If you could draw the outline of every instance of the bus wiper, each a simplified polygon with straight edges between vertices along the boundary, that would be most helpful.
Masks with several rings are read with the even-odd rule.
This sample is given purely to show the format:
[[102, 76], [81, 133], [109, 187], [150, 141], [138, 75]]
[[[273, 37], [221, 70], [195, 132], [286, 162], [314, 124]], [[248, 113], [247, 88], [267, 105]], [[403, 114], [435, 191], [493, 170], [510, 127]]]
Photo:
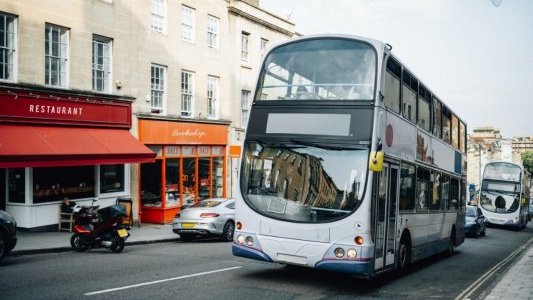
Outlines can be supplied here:
[[296, 139], [291, 139], [290, 142], [296, 144], [314, 147], [329, 150], [363, 150], [368, 148], [354, 145], [334, 145], [322, 143], [312, 142], [308, 141], [304, 141]]

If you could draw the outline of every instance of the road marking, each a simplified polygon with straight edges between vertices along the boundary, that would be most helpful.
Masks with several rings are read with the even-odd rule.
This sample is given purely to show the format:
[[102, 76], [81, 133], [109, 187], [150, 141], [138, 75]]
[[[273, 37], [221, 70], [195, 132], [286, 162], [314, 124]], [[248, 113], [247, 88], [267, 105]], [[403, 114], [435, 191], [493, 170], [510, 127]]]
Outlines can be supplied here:
[[86, 293], [83, 295], [88, 296], [106, 293], [127, 289], [156, 284], [171, 281], [200, 276], [221, 272], [233, 270], [238, 269], [243, 267], [241, 266], [234, 267], [204, 272], [193, 274], [176, 277], [148, 282], [140, 283], [132, 285], [124, 286], [121, 287], [97, 291]]
[[493, 275], [509, 262], [511, 260], [515, 257], [523, 252], [529, 245], [533, 243], [533, 238], [529, 240], [519, 248], [517, 249], [499, 263], [492, 268], [484, 274], [468, 287], [462, 293], [457, 296], [454, 300], [466, 299], [470, 296], [483, 284]]

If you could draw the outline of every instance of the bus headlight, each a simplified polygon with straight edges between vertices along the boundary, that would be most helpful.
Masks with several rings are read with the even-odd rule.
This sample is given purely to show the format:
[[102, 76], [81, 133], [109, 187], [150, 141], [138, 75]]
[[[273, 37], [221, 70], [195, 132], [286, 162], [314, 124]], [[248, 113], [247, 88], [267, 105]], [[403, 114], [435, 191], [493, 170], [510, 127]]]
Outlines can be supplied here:
[[251, 246], [249, 247], [253, 246], [254, 242], [253, 238], [251, 236], [247, 236], [249, 237], [246, 237], [245, 241], [247, 246]]
[[352, 259], [356, 258], [357, 254], [357, 251], [355, 249], [351, 248], [349, 249], [348, 249], [347, 253], [347, 257], [351, 259]]
[[244, 236], [240, 235], [237, 237], [237, 242], [240, 244], [244, 244], [245, 239]]
[[342, 258], [345, 254], [345, 252], [343, 248], [336, 248], [334, 251], [334, 255], [338, 258]]

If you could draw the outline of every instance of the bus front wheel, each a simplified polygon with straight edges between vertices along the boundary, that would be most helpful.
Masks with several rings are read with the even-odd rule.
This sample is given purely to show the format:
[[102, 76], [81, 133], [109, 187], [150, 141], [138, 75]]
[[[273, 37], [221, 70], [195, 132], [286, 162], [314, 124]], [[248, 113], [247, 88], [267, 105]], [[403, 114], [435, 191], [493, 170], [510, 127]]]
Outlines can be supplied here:
[[404, 235], [401, 239], [399, 244], [397, 262], [397, 271], [401, 274], [406, 272], [409, 267], [411, 259], [411, 245], [409, 239]]

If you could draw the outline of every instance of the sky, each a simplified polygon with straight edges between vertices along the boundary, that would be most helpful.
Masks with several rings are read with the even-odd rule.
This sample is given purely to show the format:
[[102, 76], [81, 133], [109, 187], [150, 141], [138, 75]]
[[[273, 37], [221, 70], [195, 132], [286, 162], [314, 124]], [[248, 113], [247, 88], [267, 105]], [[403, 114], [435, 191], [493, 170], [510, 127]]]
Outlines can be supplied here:
[[490, 126], [500, 129], [504, 139], [519, 136], [533, 136], [533, 0], [260, 0], [260, 7], [294, 23], [298, 32], [305, 35], [328, 33], [349, 34], [373, 38], [392, 45], [392, 52], [435, 94], [462, 119], [467, 123], [469, 134], [475, 127]]

